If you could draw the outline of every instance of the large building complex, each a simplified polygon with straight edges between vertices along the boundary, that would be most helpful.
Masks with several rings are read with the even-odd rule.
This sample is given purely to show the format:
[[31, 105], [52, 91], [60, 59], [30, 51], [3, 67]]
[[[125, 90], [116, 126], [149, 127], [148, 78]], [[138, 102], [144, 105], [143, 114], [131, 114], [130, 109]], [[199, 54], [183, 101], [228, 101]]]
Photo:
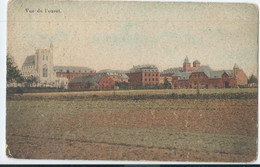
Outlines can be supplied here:
[[183, 88], [181, 89], [198, 88], [235, 88], [240, 86], [247, 85], [248, 81], [248, 78], [243, 70], [239, 68], [237, 64], [235, 64], [232, 70], [216, 70], [218, 71], [212, 70], [208, 65], [200, 66], [200, 62], [197, 60], [193, 62], [193, 68], [189, 62], [188, 58], [186, 57], [183, 64], [183, 68], [180, 67], [176, 68], [169, 69], [162, 72], [163, 77], [164, 76], [172, 76], [172, 81], [171, 79], [172, 87], [173, 88], [178, 89]]
[[234, 65], [233, 69], [227, 70], [213, 70], [207, 65], [203, 65], [197, 60], [193, 61], [192, 66], [187, 57], [185, 58], [182, 67], [171, 68], [163, 71], [160, 73], [158, 69], [155, 65], [141, 65], [133, 66], [129, 71], [111, 70], [102, 70], [98, 72], [87, 67], [61, 66], [53, 66], [53, 46], [51, 44], [49, 49], [37, 49], [34, 55], [27, 56], [22, 66], [22, 75], [25, 77], [36, 76], [39, 80], [39, 84], [47, 86], [68, 88], [71, 89], [119, 89], [120, 84], [125, 86], [127, 85], [134, 89], [135, 86], [156, 85], [164, 84], [166, 78], [173, 89], [182, 89], [203, 88], [207, 89], [212, 88], [234, 88], [248, 84], [248, 78], [243, 70], [239, 68], [237, 64]]

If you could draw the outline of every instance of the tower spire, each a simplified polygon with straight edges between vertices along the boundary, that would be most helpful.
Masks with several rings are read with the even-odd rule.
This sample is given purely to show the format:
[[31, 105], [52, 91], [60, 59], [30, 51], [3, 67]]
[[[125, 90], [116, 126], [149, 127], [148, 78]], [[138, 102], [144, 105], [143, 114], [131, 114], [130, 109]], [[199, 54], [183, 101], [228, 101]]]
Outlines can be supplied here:
[[184, 64], [190, 64], [188, 57], [186, 55], [185, 61], [184, 59]]

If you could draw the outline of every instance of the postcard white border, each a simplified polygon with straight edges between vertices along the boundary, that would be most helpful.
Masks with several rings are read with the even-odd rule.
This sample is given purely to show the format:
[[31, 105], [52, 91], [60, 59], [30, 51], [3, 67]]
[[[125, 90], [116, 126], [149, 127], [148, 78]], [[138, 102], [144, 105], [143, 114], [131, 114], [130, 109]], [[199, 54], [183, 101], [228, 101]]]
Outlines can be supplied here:
[[[137, 165], [146, 164], [160, 165], [167, 164], [216, 164], [213, 162], [187, 162], [177, 161], [179, 162], [173, 161], [103, 161], [81, 160], [33, 160], [13, 159], [6, 157], [5, 148], [5, 143], [6, 131], [5, 127], [6, 123], [6, 101], [5, 97], [6, 93], [6, 55], [7, 49], [6, 51], [7, 27], [7, 4], [8, 0], [0, 0], [0, 77], [1, 75], [0, 82], [0, 164], [125, 164], [129, 165], [134, 164], [139, 164]], [[176, 0], [173, 2], [219, 2], [242, 3], [250, 3], [257, 4], [259, 9], [260, 1], [254, 0], [201, 0], [197, 1], [193, 0]], [[260, 157], [258, 153], [258, 157], [256, 161], [247, 164], [260, 164]], [[144, 1], [167, 1], [171, 2], [173, 0], [141, 0]], [[242, 163], [217, 163], [220, 164], [244, 164]], [[259, 59], [258, 57], [258, 79], [259, 77]], [[260, 120], [259, 113], [259, 107], [258, 110], [258, 125]], [[259, 143], [258, 145], [258, 150], [260, 150]], [[258, 127], [258, 135], [260, 131]], [[259, 142], [259, 134], [258, 136], [258, 144]], [[117, 0], [109, 0], [112, 1], [119, 1]], [[132, 0], [125, 0], [128, 1], [134, 1]], [[140, 0], [133, 0], [136, 1], [142, 1]], [[259, 91], [257, 96], [259, 97]], [[259, 98], [258, 99], [258, 105], [259, 103]], [[258, 54], [259, 56], [259, 49]], [[259, 35], [258, 38], [259, 40]]]

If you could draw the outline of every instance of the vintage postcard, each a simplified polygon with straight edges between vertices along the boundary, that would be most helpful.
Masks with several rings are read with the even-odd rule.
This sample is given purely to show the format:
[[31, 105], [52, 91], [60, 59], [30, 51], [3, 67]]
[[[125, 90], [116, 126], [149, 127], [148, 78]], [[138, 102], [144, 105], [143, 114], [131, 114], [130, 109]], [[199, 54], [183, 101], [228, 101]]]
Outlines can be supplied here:
[[7, 37], [6, 135], [6, 154], [9, 158], [22, 159], [47, 159], [153, 161], [226, 162], [251, 162], [257, 160], [258, 119], [258, 6], [250, 3], [210, 3], [180, 2], [106, 1], [38, 0], [10, 0], [8, 4]]

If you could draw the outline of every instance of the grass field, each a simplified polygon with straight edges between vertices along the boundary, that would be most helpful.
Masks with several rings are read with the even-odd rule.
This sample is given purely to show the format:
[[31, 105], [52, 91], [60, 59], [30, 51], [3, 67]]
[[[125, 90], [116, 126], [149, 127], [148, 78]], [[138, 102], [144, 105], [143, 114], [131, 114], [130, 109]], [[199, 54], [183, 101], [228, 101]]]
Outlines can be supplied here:
[[[138, 95], [153, 94], [165, 95], [175, 93], [181, 94], [185, 93], [189, 94], [192, 93], [196, 94], [196, 90], [132, 90], [130, 91], [111, 91], [47, 93], [16, 95], [20, 99], [7, 99], [7, 155], [14, 158], [51, 159], [76, 159], [99, 160], [145, 160], [168, 161], [205, 161], [244, 162], [252, 161], [256, 159], [257, 145], [257, 98], [243, 99], [148, 99], [136, 101], [137, 100], [108, 100], [111, 95], [125, 95], [129, 96]], [[200, 90], [201, 94], [220, 93], [256, 93], [257, 89], [217, 89], [213, 90]], [[78, 98], [84, 96], [94, 96], [107, 96], [107, 99], [90, 99]], [[59, 96], [72, 96], [74, 99], [60, 100]], [[42, 96], [46, 98], [37, 98]]]

